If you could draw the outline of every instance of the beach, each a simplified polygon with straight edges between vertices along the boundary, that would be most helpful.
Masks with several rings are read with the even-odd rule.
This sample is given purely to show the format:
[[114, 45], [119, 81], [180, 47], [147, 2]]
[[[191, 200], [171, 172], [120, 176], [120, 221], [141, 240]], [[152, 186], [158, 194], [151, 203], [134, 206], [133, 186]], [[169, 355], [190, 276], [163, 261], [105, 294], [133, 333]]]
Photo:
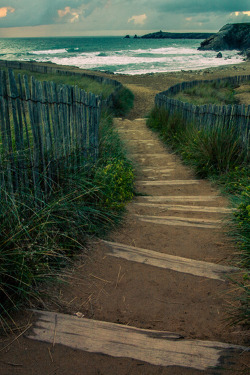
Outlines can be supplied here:
[[[177, 272], [149, 266], [145, 254], [141, 264], [111, 257], [101, 240], [95, 239], [88, 244], [90, 251], [82, 264], [76, 263], [68, 274], [69, 282], [44, 288], [51, 298], [34, 303], [36, 309], [54, 311], [60, 324], [60, 313], [68, 314], [79, 323], [85, 319], [115, 323], [116, 327], [134, 328], [162, 331], [176, 332], [181, 335], [176, 339], [171, 338], [170, 347], [175, 347], [182, 339], [220, 341], [243, 345], [247, 338], [240, 326], [225, 328], [223, 299], [228, 282], [222, 284], [217, 280], [203, 279], [194, 274], [188, 274], [181, 270]], [[16, 314], [13, 318], [17, 325], [24, 328], [19, 338], [7, 341], [7, 348], [4, 347], [6, 339], [2, 340], [4, 358], [2, 359], [3, 375], [25, 374], [95, 375], [99, 374], [144, 375], [162, 374], [167, 375], [213, 375], [217, 370], [206, 369], [205, 373], [200, 367], [200, 351], [193, 356], [198, 358], [196, 368], [181, 365], [161, 367], [144, 362], [125, 355], [108, 356], [106, 351], [79, 350], [75, 347], [66, 346], [58, 338], [60, 334], [56, 319], [51, 326], [52, 341], [42, 342], [31, 340], [25, 336], [34, 321], [34, 314], [30, 310]], [[205, 80], [250, 74], [250, 61], [237, 64], [199, 70], [133, 75], [112, 74], [60, 65], [55, 65], [58, 69], [88, 73], [116, 79], [131, 90], [135, 96], [134, 107], [123, 119], [115, 119], [115, 126], [129, 145], [138, 167], [140, 157], [144, 156], [146, 163], [138, 168], [138, 174], [142, 181], [147, 178], [152, 185], [153, 179], [169, 179], [166, 171], [161, 177], [161, 171], [152, 179], [155, 167], [169, 168], [173, 181], [187, 180], [188, 183], [196, 184], [196, 176], [172, 153], [168, 153], [155, 134], [142, 125], [146, 116], [153, 107], [155, 95], [180, 82], [196, 80]], [[156, 252], [167, 253], [173, 256], [217, 264], [231, 257], [232, 250], [223, 234], [209, 228], [205, 234], [201, 236], [203, 229], [192, 228], [198, 219], [208, 221], [215, 215], [206, 211], [210, 203], [205, 203], [205, 213], [194, 214], [189, 212], [189, 228], [179, 229], [173, 226], [165, 227], [161, 225], [156, 228], [155, 224], [140, 224], [135, 218], [142, 208], [132, 205], [140, 198], [139, 194], [128, 206], [128, 212], [122, 225], [109, 234], [109, 240]], [[197, 186], [164, 186], [148, 187], [144, 198], [154, 194], [160, 197], [168, 195], [172, 197], [183, 196], [184, 202], [188, 195], [191, 200], [194, 193], [203, 203], [204, 196], [211, 196], [215, 199], [216, 192], [209, 182], [197, 180]], [[228, 360], [225, 360], [226, 371], [217, 373], [232, 374], [245, 369], [248, 361], [247, 352], [230, 359], [236, 363], [232, 367]], [[223, 209], [227, 203], [224, 197], [219, 197], [216, 208]], [[246, 93], [241, 102], [250, 104], [250, 93]], [[75, 332], [72, 341], [78, 338], [80, 332]], [[99, 337], [92, 334], [90, 338], [94, 337], [99, 344]], [[70, 332], [66, 331], [66, 335], [71, 339]], [[143, 166], [146, 171], [141, 177]], [[134, 134], [140, 132], [137, 140]], [[115, 347], [119, 347], [119, 343], [115, 342]], [[181, 215], [177, 213], [175, 219]], [[153, 159], [158, 155], [159, 159]]]

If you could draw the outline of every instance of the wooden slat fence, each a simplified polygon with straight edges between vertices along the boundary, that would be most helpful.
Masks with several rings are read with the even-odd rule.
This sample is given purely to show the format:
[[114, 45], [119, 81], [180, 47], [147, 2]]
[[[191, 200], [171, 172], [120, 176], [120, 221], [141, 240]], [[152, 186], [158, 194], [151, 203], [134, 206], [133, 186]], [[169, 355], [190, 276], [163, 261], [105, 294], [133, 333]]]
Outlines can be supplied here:
[[243, 148], [249, 148], [250, 138], [250, 106], [242, 105], [221, 105], [223, 106], [209, 104], [207, 105], [194, 105], [177, 100], [171, 97], [176, 94], [186, 89], [189, 89], [200, 84], [209, 83], [215, 83], [228, 82], [234, 85], [249, 81], [250, 77], [249, 75], [241, 75], [243, 76], [229, 77], [213, 80], [200, 80], [188, 82], [182, 82], [171, 87], [167, 90], [160, 93], [155, 96], [155, 103], [156, 107], [163, 108], [167, 110], [171, 115], [177, 113], [188, 123], [192, 122], [198, 125], [199, 128], [205, 127], [216, 126], [220, 127], [225, 125], [229, 127], [235, 125], [239, 135], [243, 143]]
[[16, 61], [0, 60], [0, 66], [13, 69], [24, 70], [46, 74], [56, 74], [68, 76], [75, 76], [84, 77], [92, 79], [101, 84], [106, 84], [114, 86], [114, 90], [109, 97], [102, 101], [103, 106], [113, 107], [113, 99], [118, 91], [122, 88], [122, 84], [119, 81], [102, 76], [87, 73], [80, 71], [80, 72], [69, 70], [65, 70], [59, 66], [53, 64], [49, 65], [43, 65], [43, 63], [39, 63], [20, 61]]
[[30, 85], [27, 76], [15, 78], [13, 71], [9, 68], [8, 77], [5, 71], [0, 71], [0, 187], [10, 194], [26, 195], [32, 192], [35, 197], [46, 199], [51, 193], [54, 187], [60, 180], [61, 174], [77, 171], [80, 166], [89, 160], [94, 162], [98, 155], [98, 132], [102, 103], [100, 97], [80, 89], [76, 86], [58, 85], [52, 82], [39, 82], [32, 77]]

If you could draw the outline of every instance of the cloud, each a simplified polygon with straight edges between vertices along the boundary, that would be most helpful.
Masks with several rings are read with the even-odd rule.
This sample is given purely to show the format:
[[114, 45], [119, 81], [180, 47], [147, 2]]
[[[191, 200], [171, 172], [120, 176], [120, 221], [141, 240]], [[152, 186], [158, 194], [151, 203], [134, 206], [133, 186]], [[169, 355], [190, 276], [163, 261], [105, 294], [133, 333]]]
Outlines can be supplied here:
[[[74, 22], [81, 18], [81, 15], [88, 16], [98, 7], [106, 6], [107, 0], [35, 0], [8, 0], [9, 8], [15, 9], [15, 13], [12, 14], [11, 17], [5, 17], [1, 19], [0, 27], [14, 27], [29, 26], [50, 25], [55, 24], [59, 21], [62, 23]], [[1, 2], [6, 0], [0, 0], [0, 10], [1, 8]], [[64, 11], [64, 16], [60, 17], [59, 13], [62, 15]], [[5, 14], [5, 10], [3, 10], [3, 14]], [[6, 6], [2, 9], [8, 8]], [[86, 9], [85, 13], [82, 11]]]
[[64, 18], [65, 20], [71, 22], [69, 23], [73, 23], [79, 21], [79, 17], [84, 13], [84, 10], [85, 6], [83, 6], [78, 9], [73, 9], [68, 6], [67, 6], [63, 9], [61, 9], [57, 10], [57, 11], [59, 18], [60, 19]]
[[176, 30], [189, 31], [215, 31], [219, 29], [228, 22], [249, 22], [249, 0], [157, 0], [149, 2], [148, 0], [36, 0], [0, 0], [0, 29], [24, 27], [43, 26], [47, 25], [48, 35], [53, 25], [55, 30], [72, 35], [81, 35], [81, 32], [105, 30], [125, 30], [128, 34], [133, 28], [133, 31], [142, 30], [142, 25], [146, 25], [148, 32], [156, 30], [172, 31]]
[[250, 20], [250, 11], [245, 11], [239, 12], [241, 11], [235, 11], [237, 12], [232, 12], [229, 17], [229, 22], [241, 23], [242, 22], [249, 22]]
[[[250, 11], [243, 11], [242, 14], [245, 15], [250, 16]], [[241, 12], [236, 12], [239, 13]]]
[[246, 11], [249, 7], [249, 0], [210, 0], [209, 2], [206, 0], [177, 0], [179, 1], [174, 0], [170, 0], [166, 1], [164, 0], [160, 0], [153, 4], [159, 10], [166, 12], [171, 11], [181, 13], [187, 13], [192, 14], [199, 13], [218, 12], [222, 12], [227, 13], [238, 11]]
[[11, 7], [7, 6], [9, 7], [4, 7], [0, 8], [0, 18], [2, 18], [6, 17], [8, 13], [11, 13], [15, 12], [15, 9]]
[[135, 15], [128, 19], [128, 23], [129, 22], [133, 21], [135, 25], [144, 25], [145, 22], [147, 18], [147, 15], [145, 14], [141, 14], [143, 15], [139, 15], [137, 16]]
[[63, 17], [68, 14], [70, 13], [71, 15], [71, 9], [68, 5], [64, 10], [58, 10], [58, 13], [59, 17]]

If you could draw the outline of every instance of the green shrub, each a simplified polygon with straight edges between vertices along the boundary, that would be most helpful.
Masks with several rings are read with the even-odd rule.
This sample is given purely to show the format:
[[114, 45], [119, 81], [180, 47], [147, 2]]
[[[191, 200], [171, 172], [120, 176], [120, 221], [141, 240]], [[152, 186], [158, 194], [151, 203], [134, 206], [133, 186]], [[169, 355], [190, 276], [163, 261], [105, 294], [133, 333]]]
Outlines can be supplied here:
[[115, 159], [110, 159], [106, 166], [103, 168], [98, 168], [95, 174], [94, 181], [95, 185], [98, 186], [103, 193], [102, 205], [108, 208], [119, 209], [123, 209], [127, 201], [131, 200], [133, 196], [134, 174], [133, 168], [130, 164], [123, 160]]
[[126, 87], [122, 87], [113, 97], [113, 103], [114, 109], [113, 107], [114, 115], [117, 117], [126, 115], [133, 107], [134, 100], [134, 96], [132, 92], [128, 89]]
[[134, 188], [134, 171], [131, 163], [127, 160], [123, 143], [120, 138], [117, 131], [114, 128], [112, 124], [112, 118], [110, 114], [106, 113], [105, 118], [100, 127], [100, 157], [95, 169], [94, 181], [95, 185], [99, 187], [103, 194], [102, 206], [103, 206], [121, 210], [125, 207], [126, 202], [132, 199]]
[[186, 131], [186, 143], [182, 155], [184, 159], [188, 150], [192, 163], [196, 170], [197, 174], [205, 177], [214, 174], [222, 174], [227, 172], [244, 161], [244, 153], [242, 149], [240, 140], [237, 136], [235, 128], [225, 126], [215, 126], [199, 130], [193, 126], [191, 126], [192, 131]]

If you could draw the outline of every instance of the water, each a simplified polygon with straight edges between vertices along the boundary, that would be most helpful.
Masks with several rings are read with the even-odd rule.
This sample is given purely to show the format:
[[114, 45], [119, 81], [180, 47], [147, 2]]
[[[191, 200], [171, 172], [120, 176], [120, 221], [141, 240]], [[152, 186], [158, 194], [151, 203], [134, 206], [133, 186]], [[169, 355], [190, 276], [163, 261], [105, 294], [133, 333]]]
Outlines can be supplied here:
[[213, 51], [198, 51], [201, 40], [193, 40], [181, 39], [177, 40], [165, 39], [125, 39], [121, 37], [64, 37], [62, 38], [16, 38], [0, 39], [0, 59], [43, 62], [51, 62], [58, 64], [74, 66], [85, 69], [107, 71], [113, 72], [117, 74], [131, 74], [129, 75], [186, 70], [195, 70], [222, 65], [238, 63], [242, 61], [242, 57], [236, 54], [240, 51], [223, 51], [223, 58], [216, 58], [217, 53]]

